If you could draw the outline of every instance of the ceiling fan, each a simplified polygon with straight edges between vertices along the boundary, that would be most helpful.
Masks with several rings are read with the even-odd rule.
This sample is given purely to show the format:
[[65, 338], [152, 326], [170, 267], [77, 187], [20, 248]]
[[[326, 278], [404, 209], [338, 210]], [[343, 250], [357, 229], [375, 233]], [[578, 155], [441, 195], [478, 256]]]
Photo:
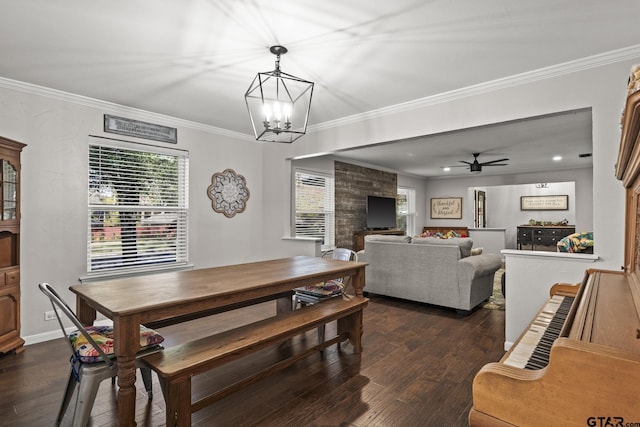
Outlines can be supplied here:
[[481, 163], [477, 159], [480, 153], [473, 153], [474, 160], [472, 163], [467, 161], [459, 161], [468, 165], [471, 172], [481, 172], [483, 166], [507, 166], [507, 164], [499, 162], [509, 161], [508, 158], [499, 159]]

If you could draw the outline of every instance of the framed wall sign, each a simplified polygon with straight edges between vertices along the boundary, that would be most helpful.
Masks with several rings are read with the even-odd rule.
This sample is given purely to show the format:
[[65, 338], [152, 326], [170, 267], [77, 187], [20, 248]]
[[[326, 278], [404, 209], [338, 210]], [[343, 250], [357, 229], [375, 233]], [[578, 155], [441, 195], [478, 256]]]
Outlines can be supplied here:
[[458, 197], [454, 198], [430, 198], [430, 215], [431, 219], [462, 219], [462, 197]]
[[147, 139], [177, 144], [177, 129], [161, 125], [104, 114], [104, 130], [105, 132], [136, 137]]
[[546, 195], [542, 196], [520, 196], [520, 206], [521, 210], [568, 210], [568, 195]]

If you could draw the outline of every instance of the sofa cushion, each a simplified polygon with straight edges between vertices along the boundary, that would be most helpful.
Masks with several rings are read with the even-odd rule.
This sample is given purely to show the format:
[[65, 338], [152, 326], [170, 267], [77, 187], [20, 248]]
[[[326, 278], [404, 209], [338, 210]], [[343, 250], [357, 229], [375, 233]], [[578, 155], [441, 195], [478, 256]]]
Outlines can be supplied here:
[[461, 258], [464, 258], [470, 256], [473, 243], [472, 239], [468, 238], [456, 238], [442, 239], [434, 237], [430, 237], [420, 238], [417, 237], [412, 239], [412, 243], [417, 244], [441, 245], [445, 245], [449, 246], [454, 245], [458, 246], [460, 250], [460, 254]]
[[365, 235], [365, 241], [381, 241], [385, 242], [406, 243], [411, 243], [412, 239], [411, 236], [385, 235]]

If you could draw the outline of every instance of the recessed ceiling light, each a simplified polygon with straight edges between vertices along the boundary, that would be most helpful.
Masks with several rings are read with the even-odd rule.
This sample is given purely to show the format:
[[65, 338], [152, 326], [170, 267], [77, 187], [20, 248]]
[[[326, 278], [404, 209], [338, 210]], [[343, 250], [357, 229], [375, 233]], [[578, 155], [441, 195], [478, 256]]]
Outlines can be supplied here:
[[442, 169], [446, 172], [448, 172], [452, 169], [449, 167], [445, 167]]
[[562, 156], [557, 155], [553, 157], [554, 162], [555, 161], [559, 161], [562, 160]]

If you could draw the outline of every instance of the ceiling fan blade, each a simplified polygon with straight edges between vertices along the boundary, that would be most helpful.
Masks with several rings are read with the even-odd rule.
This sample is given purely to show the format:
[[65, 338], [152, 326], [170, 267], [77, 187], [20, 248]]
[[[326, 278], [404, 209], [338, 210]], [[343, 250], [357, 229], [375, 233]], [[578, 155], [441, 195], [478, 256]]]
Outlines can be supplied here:
[[460, 161], [458, 162], [464, 163], [468, 165], [472, 165], [472, 163], [467, 161]]
[[482, 164], [482, 166], [508, 166], [508, 164]]
[[487, 165], [493, 165], [500, 162], [506, 161], [510, 160], [508, 158], [504, 158], [502, 159], [494, 160], [486, 162], [481, 163], [481, 164], [486, 166]]

